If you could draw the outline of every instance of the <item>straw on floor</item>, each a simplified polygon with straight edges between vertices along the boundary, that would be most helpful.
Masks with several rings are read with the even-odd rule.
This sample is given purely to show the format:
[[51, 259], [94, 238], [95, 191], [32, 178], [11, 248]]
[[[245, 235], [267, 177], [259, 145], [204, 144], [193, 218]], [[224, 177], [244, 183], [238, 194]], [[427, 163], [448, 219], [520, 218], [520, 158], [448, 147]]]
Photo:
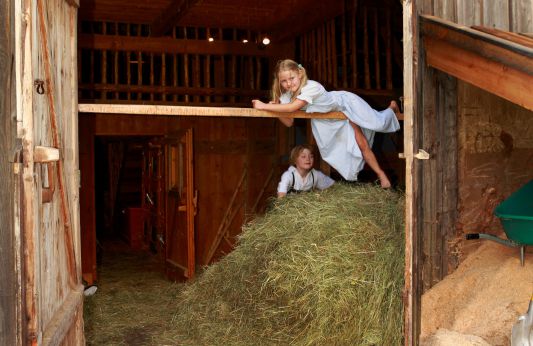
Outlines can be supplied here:
[[170, 330], [185, 337], [176, 343], [191, 345], [274, 345], [283, 344], [306, 345], [400, 345], [402, 341], [402, 316], [401, 293], [403, 286], [404, 235], [403, 230], [404, 199], [401, 194], [368, 185], [360, 186], [337, 184], [328, 190], [291, 196], [274, 202], [269, 212], [245, 226], [236, 249], [204, 272], [178, 295], [176, 312]]

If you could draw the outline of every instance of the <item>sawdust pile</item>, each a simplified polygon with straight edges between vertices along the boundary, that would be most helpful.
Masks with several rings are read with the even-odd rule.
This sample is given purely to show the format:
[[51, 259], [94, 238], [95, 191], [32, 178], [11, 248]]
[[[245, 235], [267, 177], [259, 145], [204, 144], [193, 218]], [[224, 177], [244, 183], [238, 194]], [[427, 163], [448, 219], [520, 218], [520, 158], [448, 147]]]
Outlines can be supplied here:
[[421, 336], [422, 344], [427, 346], [462, 345], [510, 345], [511, 330], [518, 317], [526, 313], [531, 295], [533, 291], [533, 251], [527, 251], [525, 266], [520, 266], [519, 250], [501, 245], [497, 243], [485, 240], [480, 240], [481, 246], [467, 257], [457, 270], [424, 294], [422, 298], [422, 315]]

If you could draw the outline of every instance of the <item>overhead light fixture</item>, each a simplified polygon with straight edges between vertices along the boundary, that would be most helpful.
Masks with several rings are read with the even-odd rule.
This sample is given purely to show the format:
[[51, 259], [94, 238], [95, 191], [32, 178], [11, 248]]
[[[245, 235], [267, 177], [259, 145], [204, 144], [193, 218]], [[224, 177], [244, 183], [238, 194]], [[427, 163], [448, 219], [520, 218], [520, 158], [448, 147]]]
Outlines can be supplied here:
[[264, 37], [262, 41], [263, 45], [265, 45], [265, 46], [270, 44], [270, 39], [268, 37]]
[[244, 44], [248, 43], [248, 40], [247, 39], [243, 39], [242, 41]]
[[209, 37], [208, 40], [209, 42], [213, 42], [214, 40], [214, 38], [213, 37]]

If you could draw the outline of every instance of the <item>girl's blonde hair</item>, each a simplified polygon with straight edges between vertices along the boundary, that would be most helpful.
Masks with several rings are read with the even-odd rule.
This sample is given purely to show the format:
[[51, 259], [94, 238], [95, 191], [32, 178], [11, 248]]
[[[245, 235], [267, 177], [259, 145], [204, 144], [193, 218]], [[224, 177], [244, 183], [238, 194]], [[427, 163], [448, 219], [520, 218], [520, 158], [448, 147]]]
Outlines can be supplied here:
[[291, 165], [295, 166], [296, 164], [297, 159], [302, 152], [306, 149], [313, 153], [313, 148], [312, 146], [307, 144], [302, 144], [304, 145], [298, 145], [293, 148], [290, 153], [289, 162]]
[[294, 71], [300, 74], [301, 83], [298, 89], [291, 97], [291, 102], [300, 94], [302, 87], [306, 85], [308, 79], [305, 68], [301, 65], [290, 59], [286, 59], [284, 60], [279, 60], [276, 65], [274, 71], [274, 75], [271, 93], [272, 101], [278, 103], [280, 97], [284, 91], [283, 91], [279, 81], [279, 73], [286, 71]]

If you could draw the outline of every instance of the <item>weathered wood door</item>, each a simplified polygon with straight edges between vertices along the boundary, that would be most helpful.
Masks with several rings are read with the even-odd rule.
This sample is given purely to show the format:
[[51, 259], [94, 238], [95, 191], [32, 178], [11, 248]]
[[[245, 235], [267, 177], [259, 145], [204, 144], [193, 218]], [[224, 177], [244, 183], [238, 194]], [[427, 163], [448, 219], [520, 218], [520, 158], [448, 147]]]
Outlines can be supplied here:
[[193, 278], [195, 271], [194, 217], [196, 213], [196, 199], [194, 195], [193, 168], [193, 139], [192, 128], [171, 136], [167, 136], [164, 140], [164, 147], [166, 179], [165, 189], [166, 195], [166, 225], [165, 248], [165, 267], [167, 276], [173, 280], [183, 280]]
[[22, 1], [14, 1], [16, 46], [15, 59], [17, 137], [20, 138], [21, 150], [16, 163], [15, 171], [19, 184], [16, 190], [20, 194], [15, 200], [15, 238], [20, 240], [15, 269], [19, 278], [21, 309], [17, 320], [18, 336], [17, 344], [84, 345], [82, 308], [83, 298], [83, 288], [80, 275], [78, 133], [77, 122], [77, 11], [79, 4], [74, 0]]

